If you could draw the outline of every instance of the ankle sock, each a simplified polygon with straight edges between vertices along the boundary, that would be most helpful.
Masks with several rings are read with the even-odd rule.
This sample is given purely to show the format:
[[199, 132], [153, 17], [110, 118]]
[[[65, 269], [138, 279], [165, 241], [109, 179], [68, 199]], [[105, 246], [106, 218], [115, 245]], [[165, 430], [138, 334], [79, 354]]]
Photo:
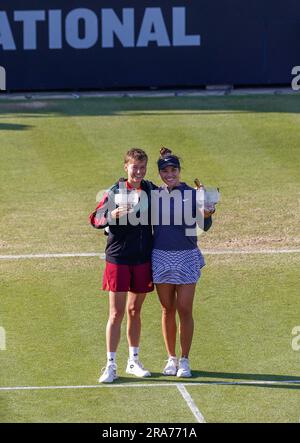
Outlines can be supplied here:
[[129, 347], [129, 359], [134, 360], [138, 360], [139, 358], [139, 347]]
[[110, 364], [115, 364], [116, 362], [116, 352], [107, 352], [107, 363]]

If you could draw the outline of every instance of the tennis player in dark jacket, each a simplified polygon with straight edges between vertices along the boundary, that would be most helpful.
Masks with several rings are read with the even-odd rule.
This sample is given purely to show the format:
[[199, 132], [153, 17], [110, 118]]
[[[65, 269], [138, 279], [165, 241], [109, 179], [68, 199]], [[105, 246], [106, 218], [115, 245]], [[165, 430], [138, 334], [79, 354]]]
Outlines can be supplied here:
[[91, 223], [95, 228], [108, 230], [108, 236], [106, 250], [106, 264], [103, 277], [103, 290], [109, 291], [109, 316], [106, 329], [107, 363], [99, 379], [99, 383], [112, 383], [117, 377], [116, 353], [120, 338], [121, 324], [124, 316], [127, 302], [127, 336], [129, 347], [129, 355], [126, 372], [139, 377], [147, 377], [151, 375], [149, 371], [144, 368], [139, 358], [139, 350], [141, 327], [140, 312], [147, 293], [153, 291], [151, 263], [152, 243], [152, 229], [150, 217], [150, 193], [154, 186], [151, 182], [144, 180], [146, 173], [148, 157], [144, 151], [136, 147], [127, 152], [124, 162], [124, 168], [128, 176], [127, 180], [121, 179], [105, 193], [97, 208], [90, 216]]

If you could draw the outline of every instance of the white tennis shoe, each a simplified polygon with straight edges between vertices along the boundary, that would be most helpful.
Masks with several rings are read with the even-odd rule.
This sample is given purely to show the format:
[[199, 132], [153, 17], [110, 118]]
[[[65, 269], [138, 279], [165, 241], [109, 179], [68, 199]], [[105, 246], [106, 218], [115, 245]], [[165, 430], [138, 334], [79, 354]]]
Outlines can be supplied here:
[[167, 363], [163, 371], [163, 375], [172, 376], [176, 376], [178, 369], [178, 359], [175, 357], [169, 357], [167, 361]]
[[180, 358], [179, 363], [179, 367], [177, 373], [177, 377], [182, 377], [187, 378], [192, 376], [190, 367], [189, 360], [188, 358]]
[[128, 361], [126, 371], [127, 374], [131, 374], [136, 376], [137, 377], [150, 377], [151, 375], [151, 373], [143, 367], [142, 363], [138, 360], [128, 359]]
[[111, 383], [118, 378], [117, 373], [117, 365], [115, 364], [109, 363], [111, 364], [107, 364], [106, 367], [101, 370], [103, 372], [99, 379], [99, 383]]

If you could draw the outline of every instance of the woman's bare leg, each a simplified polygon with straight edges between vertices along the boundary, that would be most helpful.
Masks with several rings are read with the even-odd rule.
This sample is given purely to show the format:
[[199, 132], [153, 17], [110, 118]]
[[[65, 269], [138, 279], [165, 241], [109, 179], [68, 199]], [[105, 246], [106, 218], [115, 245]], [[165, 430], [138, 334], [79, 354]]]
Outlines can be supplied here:
[[140, 338], [141, 330], [141, 309], [146, 296], [146, 293], [136, 293], [128, 292], [127, 309], [127, 333], [128, 345], [131, 347], [139, 347]]
[[176, 286], [172, 284], [155, 284], [162, 308], [162, 330], [165, 344], [167, 352], [169, 356], [176, 356], [176, 335], [177, 331], [176, 318], [176, 291], [175, 293]]
[[182, 357], [188, 358], [192, 342], [194, 327], [193, 312], [193, 303], [196, 284], [184, 284], [177, 286], [177, 309], [179, 316], [180, 320], [179, 329], [181, 349]]
[[121, 324], [124, 316], [126, 303], [126, 298], [127, 292], [115, 292], [109, 291], [109, 317], [106, 328], [106, 338], [107, 352], [116, 352], [120, 339], [121, 328]]

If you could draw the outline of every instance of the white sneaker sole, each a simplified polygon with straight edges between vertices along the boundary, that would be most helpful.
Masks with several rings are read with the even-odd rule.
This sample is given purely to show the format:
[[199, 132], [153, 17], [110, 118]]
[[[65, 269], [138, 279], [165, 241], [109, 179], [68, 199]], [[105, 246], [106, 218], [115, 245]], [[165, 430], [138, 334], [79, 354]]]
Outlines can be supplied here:
[[163, 371], [163, 375], [168, 376], [176, 376], [177, 374], [177, 369], [175, 372], [175, 369], [173, 372], [169, 371], [170, 372]]
[[192, 377], [192, 374], [190, 373], [181, 373], [177, 372], [177, 377], [182, 378], [188, 378]]
[[134, 372], [130, 370], [126, 369], [126, 373], [132, 375], [137, 376], [135, 377], [141, 378], [150, 377], [151, 375], [151, 373], [150, 372], [146, 372], [146, 373], [142, 375], [138, 375]]
[[116, 376], [112, 379], [114, 380], [101, 380], [101, 377], [99, 378], [98, 383], [114, 383], [112, 382], [118, 379], [118, 376]]

